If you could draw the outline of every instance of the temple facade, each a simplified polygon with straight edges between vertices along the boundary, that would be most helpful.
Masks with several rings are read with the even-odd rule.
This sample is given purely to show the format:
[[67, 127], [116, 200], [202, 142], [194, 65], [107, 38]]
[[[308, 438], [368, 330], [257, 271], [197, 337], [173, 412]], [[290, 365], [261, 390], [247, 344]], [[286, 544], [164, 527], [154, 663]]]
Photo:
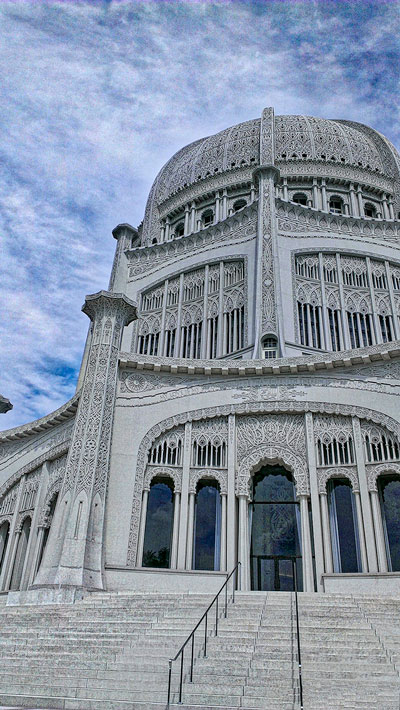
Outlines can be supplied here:
[[261, 116], [185, 146], [161, 170], [152, 186], [140, 227], [121, 224], [115, 227], [116, 251], [108, 289], [86, 297], [83, 309], [91, 321], [75, 396], [43, 419], [0, 433], [0, 590], [42, 595], [83, 590], [217, 591], [228, 572], [241, 562], [237, 583], [240, 590], [293, 590], [293, 561], [303, 591], [399, 593], [400, 581], [400, 156], [388, 140], [372, 128], [355, 122], [290, 115], [278, 116], [268, 107]]

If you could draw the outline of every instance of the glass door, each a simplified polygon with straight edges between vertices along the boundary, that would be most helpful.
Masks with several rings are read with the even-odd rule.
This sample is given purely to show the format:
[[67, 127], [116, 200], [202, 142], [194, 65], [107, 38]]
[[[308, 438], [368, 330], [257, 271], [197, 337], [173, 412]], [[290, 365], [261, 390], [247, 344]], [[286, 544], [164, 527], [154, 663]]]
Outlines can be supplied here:
[[294, 587], [292, 560], [296, 559], [298, 582], [298, 589], [302, 590], [302, 574], [300, 534], [300, 515], [299, 506], [295, 497], [295, 487], [291, 474], [280, 466], [265, 466], [253, 477], [253, 499], [250, 507], [251, 519], [251, 541], [250, 560], [252, 589], [263, 591], [273, 590], [280, 591], [292, 591]]

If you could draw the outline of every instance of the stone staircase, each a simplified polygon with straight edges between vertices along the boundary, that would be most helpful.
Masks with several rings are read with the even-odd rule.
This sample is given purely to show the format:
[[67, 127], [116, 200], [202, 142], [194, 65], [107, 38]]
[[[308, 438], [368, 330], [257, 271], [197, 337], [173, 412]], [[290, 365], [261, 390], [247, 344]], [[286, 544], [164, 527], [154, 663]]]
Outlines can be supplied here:
[[[0, 606], [0, 704], [15, 707], [73, 710], [158, 710], [166, 705], [169, 658], [175, 654], [208, 605], [211, 598], [203, 594], [97, 593], [71, 606], [13, 607]], [[203, 655], [204, 632], [201, 627], [196, 637], [193, 683], [189, 683], [190, 646], [186, 649], [184, 665], [183, 704], [177, 706], [180, 664], [175, 662], [172, 679], [172, 706], [188, 710], [208, 710], [241, 708], [271, 710], [295, 710], [300, 707], [296, 636], [293, 594], [270, 593], [237, 593], [235, 605], [229, 605], [228, 619], [220, 618], [218, 638], [212, 634], [207, 637], [207, 656]], [[305, 710], [399, 710], [400, 668], [400, 600], [351, 596], [299, 594], [299, 604]], [[211, 613], [208, 629], [213, 627]]]

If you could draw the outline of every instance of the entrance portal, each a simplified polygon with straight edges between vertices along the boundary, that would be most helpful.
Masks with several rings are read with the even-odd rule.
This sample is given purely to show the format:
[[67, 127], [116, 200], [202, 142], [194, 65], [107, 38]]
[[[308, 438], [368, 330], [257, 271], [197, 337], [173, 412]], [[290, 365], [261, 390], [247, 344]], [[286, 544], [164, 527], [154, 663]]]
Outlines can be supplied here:
[[302, 591], [302, 563], [300, 533], [300, 510], [296, 498], [294, 481], [290, 473], [281, 466], [265, 466], [253, 476], [252, 502], [250, 506], [251, 540], [250, 561], [252, 590], [294, 591], [293, 560], [295, 560], [297, 572], [298, 590]]

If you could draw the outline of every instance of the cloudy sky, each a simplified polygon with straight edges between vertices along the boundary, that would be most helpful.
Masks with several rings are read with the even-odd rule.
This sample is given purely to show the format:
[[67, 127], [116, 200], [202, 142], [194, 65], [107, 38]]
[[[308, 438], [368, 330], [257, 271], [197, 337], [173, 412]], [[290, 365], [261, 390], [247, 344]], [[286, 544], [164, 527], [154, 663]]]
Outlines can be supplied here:
[[0, 392], [14, 403], [14, 409], [0, 419], [1, 428], [15, 426], [41, 416], [60, 406], [73, 394], [88, 323], [80, 309], [85, 295], [107, 287], [115, 244], [110, 232], [117, 223], [128, 222], [136, 226], [142, 219], [146, 195], [159, 168], [181, 145], [244, 120], [257, 117], [265, 106], [274, 105], [276, 113], [300, 113], [365, 122], [386, 134], [399, 147], [399, 107], [400, 3], [396, 1], [332, 0], [227, 0], [212, 2], [165, 0], [94, 2], [1, 1], [0, 6], [0, 91], [1, 95], [0, 218], [1, 253], [0, 302]]

